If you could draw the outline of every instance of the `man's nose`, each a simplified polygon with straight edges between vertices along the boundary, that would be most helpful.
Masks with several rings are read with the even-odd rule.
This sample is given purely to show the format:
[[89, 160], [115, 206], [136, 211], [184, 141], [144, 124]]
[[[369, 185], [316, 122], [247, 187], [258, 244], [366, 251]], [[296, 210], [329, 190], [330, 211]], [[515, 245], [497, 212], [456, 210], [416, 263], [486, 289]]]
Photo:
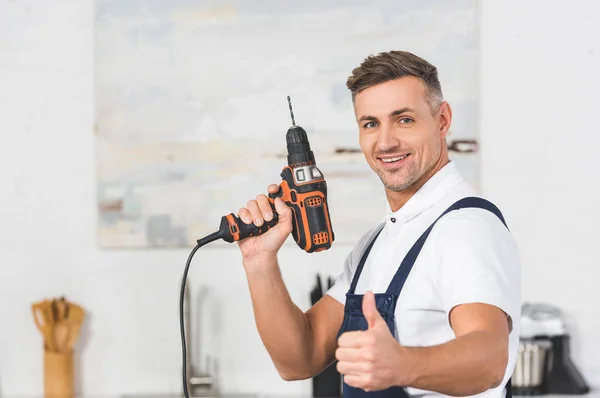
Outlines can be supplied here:
[[400, 145], [400, 141], [395, 133], [395, 131], [392, 126], [388, 124], [383, 124], [380, 128], [378, 140], [378, 149], [381, 151], [386, 151], [396, 147]]

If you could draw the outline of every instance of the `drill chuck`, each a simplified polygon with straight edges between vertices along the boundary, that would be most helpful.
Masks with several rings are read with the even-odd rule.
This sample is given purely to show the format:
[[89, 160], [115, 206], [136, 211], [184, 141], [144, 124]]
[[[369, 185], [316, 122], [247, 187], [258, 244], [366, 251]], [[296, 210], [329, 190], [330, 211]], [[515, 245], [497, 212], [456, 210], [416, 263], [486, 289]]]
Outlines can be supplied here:
[[287, 157], [289, 166], [301, 163], [314, 163], [315, 161], [314, 155], [310, 147], [306, 131], [302, 127], [294, 125], [288, 129], [286, 136], [288, 155]]

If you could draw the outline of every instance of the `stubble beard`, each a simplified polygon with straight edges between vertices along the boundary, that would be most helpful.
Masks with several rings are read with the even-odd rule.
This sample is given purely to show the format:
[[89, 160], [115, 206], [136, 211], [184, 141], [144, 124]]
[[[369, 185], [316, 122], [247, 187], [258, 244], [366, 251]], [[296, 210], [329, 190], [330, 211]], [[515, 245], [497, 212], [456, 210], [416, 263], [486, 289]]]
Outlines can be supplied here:
[[375, 170], [379, 177], [385, 188], [390, 191], [396, 193], [405, 191], [409, 189], [419, 182], [422, 176], [430, 172], [437, 162], [441, 153], [441, 144], [438, 140], [435, 150], [428, 160], [424, 169], [421, 173], [418, 168], [417, 162], [413, 161], [408, 165], [406, 167], [406, 177], [404, 181], [395, 184], [391, 181], [401, 168], [388, 170]]

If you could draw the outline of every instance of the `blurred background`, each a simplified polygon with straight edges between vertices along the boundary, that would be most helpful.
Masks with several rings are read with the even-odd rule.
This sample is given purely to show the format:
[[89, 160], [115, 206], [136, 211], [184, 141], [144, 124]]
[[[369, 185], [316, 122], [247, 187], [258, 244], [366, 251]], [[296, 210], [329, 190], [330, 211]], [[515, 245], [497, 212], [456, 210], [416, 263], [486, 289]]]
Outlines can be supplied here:
[[[336, 277], [357, 238], [385, 214], [385, 198], [378, 179], [369, 172], [358, 149], [356, 127], [345, 79], [366, 55], [394, 49], [412, 51], [438, 66], [442, 88], [454, 111], [450, 155], [477, 189], [499, 206], [519, 244], [523, 262], [522, 303], [547, 305], [527, 307], [528, 322], [551, 318], [551, 329], [570, 336], [570, 358], [584, 381], [572, 376], [580, 390], [600, 388], [600, 320], [596, 242], [600, 195], [595, 157], [600, 140], [596, 132], [600, 103], [598, 2], [590, 1], [385, 1], [285, 1], [1, 0], [0, 5], [0, 299], [0, 397], [41, 396], [48, 384], [43, 341], [32, 315], [32, 304], [63, 296], [86, 312], [74, 346], [74, 393], [87, 396], [181, 395], [181, 344], [179, 330], [179, 290], [184, 265], [195, 240], [217, 229], [221, 215], [236, 211], [272, 183], [278, 183], [285, 160], [285, 133], [290, 124], [286, 94], [291, 96], [297, 123], [306, 128], [319, 166], [330, 187], [332, 221], [337, 240], [329, 251], [308, 255], [289, 242], [280, 250], [281, 271], [295, 304], [308, 310], [317, 278]], [[212, 376], [211, 383], [225, 394], [247, 394], [313, 396], [313, 381], [285, 382], [279, 378], [257, 334], [238, 245], [216, 242], [196, 253], [189, 275], [189, 355], [195, 374]]]

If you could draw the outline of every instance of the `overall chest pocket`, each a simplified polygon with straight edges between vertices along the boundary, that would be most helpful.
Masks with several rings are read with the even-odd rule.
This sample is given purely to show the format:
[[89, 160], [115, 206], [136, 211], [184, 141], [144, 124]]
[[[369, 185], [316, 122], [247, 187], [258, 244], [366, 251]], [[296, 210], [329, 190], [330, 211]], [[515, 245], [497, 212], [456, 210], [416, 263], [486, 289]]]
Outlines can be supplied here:
[[[362, 311], [362, 295], [348, 294], [346, 300], [344, 319], [343, 324], [340, 330], [340, 334], [346, 331], [351, 331], [368, 330], [368, 323]], [[375, 294], [375, 301], [377, 309], [381, 316], [386, 322], [392, 334], [394, 334], [395, 324], [394, 312], [396, 301], [396, 297], [390, 294], [382, 293], [380, 294]]]

